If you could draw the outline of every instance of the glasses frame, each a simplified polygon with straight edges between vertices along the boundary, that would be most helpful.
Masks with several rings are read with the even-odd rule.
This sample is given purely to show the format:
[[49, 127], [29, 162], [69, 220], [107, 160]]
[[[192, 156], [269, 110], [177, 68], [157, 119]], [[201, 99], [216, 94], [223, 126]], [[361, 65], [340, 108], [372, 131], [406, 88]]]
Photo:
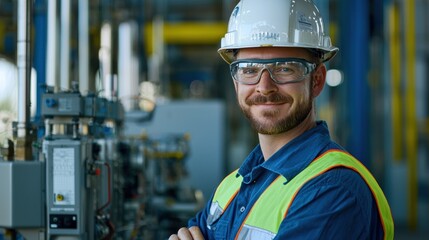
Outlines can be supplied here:
[[[235, 61], [230, 64], [230, 72], [233, 80], [242, 84], [249, 85], [254, 85], [259, 83], [264, 70], [268, 71], [272, 80], [277, 84], [284, 84], [300, 82], [305, 79], [306, 76], [312, 72], [317, 68], [317, 64], [308, 61], [304, 59], [298, 58], [276, 58], [272, 59], [240, 59]], [[305, 74], [299, 79], [294, 80], [285, 82], [281, 82], [276, 79], [275, 76], [267, 65], [274, 65], [280, 62], [297, 62], [302, 64], [305, 66], [306, 70]], [[236, 65], [241, 63], [253, 63], [264, 64], [264, 68], [260, 71], [256, 81], [251, 83], [240, 81], [237, 79], [234, 73], [234, 69]]]

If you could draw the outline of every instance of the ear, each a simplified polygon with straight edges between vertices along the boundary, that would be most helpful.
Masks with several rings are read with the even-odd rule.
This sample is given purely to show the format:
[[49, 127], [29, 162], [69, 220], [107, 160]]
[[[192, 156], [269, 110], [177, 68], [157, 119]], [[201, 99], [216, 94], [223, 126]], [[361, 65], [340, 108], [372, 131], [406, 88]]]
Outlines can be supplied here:
[[317, 97], [322, 91], [324, 87], [326, 79], [326, 74], [327, 70], [325, 64], [322, 63], [318, 65], [312, 76], [313, 78], [312, 85], [313, 83], [312, 89], [314, 98], [315, 97]]

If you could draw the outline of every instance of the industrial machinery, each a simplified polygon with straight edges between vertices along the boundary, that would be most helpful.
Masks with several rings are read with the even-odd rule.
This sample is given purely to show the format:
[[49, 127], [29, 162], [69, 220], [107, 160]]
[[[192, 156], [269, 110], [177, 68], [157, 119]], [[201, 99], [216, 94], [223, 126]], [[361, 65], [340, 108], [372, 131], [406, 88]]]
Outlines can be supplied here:
[[[46, 186], [47, 234], [48, 238], [59, 235], [74, 236], [78, 239], [101, 239], [110, 238], [113, 234], [113, 225], [110, 217], [114, 215], [108, 210], [111, 206], [113, 190], [112, 186], [118, 179], [112, 177], [120, 176], [115, 171], [120, 170], [120, 166], [113, 168], [117, 160], [104, 154], [113, 144], [112, 133], [117, 132], [123, 118], [123, 110], [119, 101], [111, 101], [95, 96], [81, 96], [79, 92], [75, 90], [71, 92], [47, 93], [42, 96], [42, 113], [45, 118], [46, 133], [42, 145], [42, 153], [46, 166]], [[116, 198], [116, 204], [122, 201]]]
[[[185, 163], [189, 153], [189, 134], [169, 134], [158, 136], [148, 136], [144, 134], [140, 136], [132, 136], [128, 138], [128, 144], [132, 147], [131, 151], [133, 168], [141, 184], [138, 189], [143, 197], [139, 202], [138, 208], [134, 212], [138, 213], [132, 234], [131, 239], [165, 239], [172, 233], [181, 227], [186, 226], [188, 219], [195, 215], [198, 210], [203, 206], [204, 202], [201, 191], [191, 188], [187, 182], [188, 176]], [[144, 172], [139, 173], [138, 169], [144, 169]], [[136, 192], [128, 192], [132, 194]]]
[[[155, 239], [166, 236], [180, 226], [201, 207], [203, 199], [199, 191], [195, 191], [186, 184], [187, 173], [185, 165], [185, 161], [189, 153], [188, 134], [174, 134], [159, 136], [120, 137], [124, 113], [121, 103], [92, 95], [83, 96], [79, 92], [76, 84], [71, 91], [54, 93], [48, 90], [42, 97], [42, 113], [45, 119], [45, 134], [43, 138], [32, 143], [35, 160], [29, 161], [14, 161], [0, 160], [0, 189], [7, 197], [0, 199], [0, 227], [9, 229], [27, 239]], [[10, 149], [6, 147], [4, 153], [8, 153]]]
[[[123, 137], [121, 131], [124, 121], [124, 107], [118, 96], [117, 83], [111, 85], [104, 96], [89, 90], [83, 94], [77, 81], [72, 81], [70, 89], [56, 86], [46, 86], [40, 100], [42, 124], [31, 123], [29, 109], [30, 105], [30, 79], [29, 33], [31, 6], [31, 1], [19, 0], [18, 50], [18, 119], [13, 125], [13, 139], [1, 146], [0, 167], [0, 239], [26, 239], [33, 240], [56, 239], [77, 239], [81, 240], [110, 239], [157, 239], [162, 236], [162, 229], [175, 224], [184, 224], [183, 219], [188, 218], [196, 212], [201, 204], [202, 197], [196, 197], [197, 191], [185, 189], [183, 182], [186, 177], [184, 162], [189, 150], [186, 134], [178, 137], [160, 139], [146, 136], [135, 139]], [[191, 207], [185, 209], [176, 207], [182, 203]], [[150, 115], [141, 110], [145, 116], [144, 121], [150, 120]], [[176, 216], [182, 216], [180, 222]]]
[[77, 239], [110, 239], [114, 232], [113, 220], [122, 225], [120, 207], [123, 203], [119, 187], [114, 190], [113, 186], [118, 186], [122, 174], [121, 163], [115, 154], [109, 154], [115, 147], [116, 141], [112, 138], [119, 128], [123, 119], [123, 108], [119, 101], [111, 101], [91, 95], [83, 96], [75, 89], [69, 92], [48, 92], [43, 95], [42, 113], [45, 118], [45, 124], [46, 134], [42, 139], [33, 143], [33, 148], [36, 159], [32, 161], [0, 161], [0, 167], [1, 187], [2, 191], [7, 190], [6, 194], [7, 198], [0, 200], [0, 208], [4, 210], [0, 217], [0, 226], [5, 228], [14, 229], [29, 239], [44, 239], [45, 234], [47, 239], [61, 239], [61, 235]]

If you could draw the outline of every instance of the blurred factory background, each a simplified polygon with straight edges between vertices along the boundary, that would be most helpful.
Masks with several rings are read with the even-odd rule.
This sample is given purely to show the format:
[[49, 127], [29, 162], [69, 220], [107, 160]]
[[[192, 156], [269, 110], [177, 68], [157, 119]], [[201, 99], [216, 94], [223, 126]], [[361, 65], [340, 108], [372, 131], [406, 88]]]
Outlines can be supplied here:
[[[257, 137], [243, 117], [236, 103], [235, 94], [228, 67], [217, 54], [221, 36], [226, 32], [228, 17], [238, 0], [0, 0], [0, 136], [1, 146], [0, 169], [0, 239], [164, 239], [182, 225], [201, 208], [223, 176], [237, 167], [257, 142]], [[374, 173], [389, 200], [396, 225], [396, 239], [421, 239], [429, 234], [429, 16], [429, 0], [315, 0], [335, 45], [340, 48], [340, 52], [330, 64], [327, 85], [317, 103], [319, 118], [327, 120], [334, 139], [343, 145]]]

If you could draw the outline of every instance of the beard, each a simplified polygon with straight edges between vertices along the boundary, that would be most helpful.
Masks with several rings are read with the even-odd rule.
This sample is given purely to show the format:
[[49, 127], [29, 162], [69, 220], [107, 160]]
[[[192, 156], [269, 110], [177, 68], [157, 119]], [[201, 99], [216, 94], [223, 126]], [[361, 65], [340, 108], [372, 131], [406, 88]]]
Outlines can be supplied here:
[[257, 116], [250, 111], [250, 106], [267, 102], [289, 104], [292, 106], [294, 100], [291, 96], [278, 93], [274, 93], [268, 96], [259, 95], [246, 99], [244, 104], [240, 103], [240, 106], [244, 114], [250, 121], [252, 126], [258, 133], [270, 135], [278, 134], [286, 132], [296, 127], [303, 122], [305, 118], [309, 115], [313, 107], [313, 98], [310, 91], [309, 97], [301, 102], [297, 102], [295, 107], [290, 109], [290, 112], [286, 114], [279, 109], [275, 110], [264, 111], [259, 114], [262, 116]]

